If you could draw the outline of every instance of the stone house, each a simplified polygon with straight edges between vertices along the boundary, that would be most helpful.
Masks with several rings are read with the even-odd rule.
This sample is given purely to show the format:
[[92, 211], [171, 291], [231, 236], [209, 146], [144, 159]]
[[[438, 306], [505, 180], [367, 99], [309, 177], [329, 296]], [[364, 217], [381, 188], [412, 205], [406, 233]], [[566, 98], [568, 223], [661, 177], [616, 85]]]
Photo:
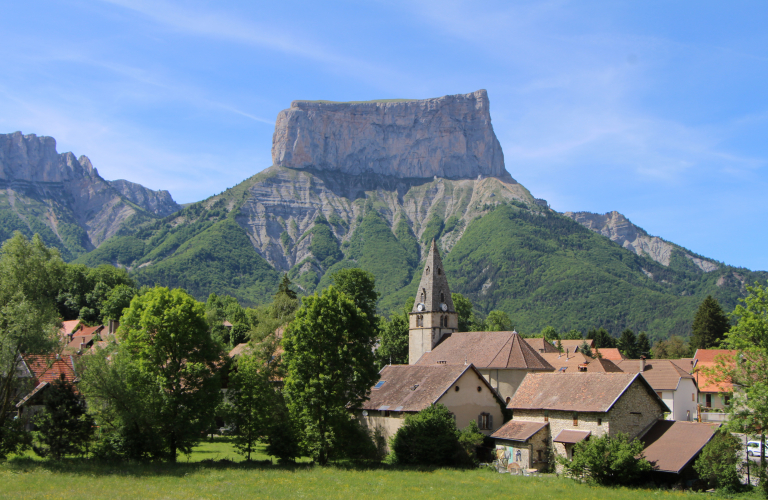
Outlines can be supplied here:
[[406, 415], [414, 414], [432, 405], [441, 404], [447, 407], [453, 414], [459, 429], [466, 427], [472, 421], [476, 421], [481, 432], [488, 436], [503, 423], [503, 413], [504, 403], [495, 390], [474, 366], [470, 365], [388, 365], [381, 370], [379, 382], [372, 387], [368, 395], [369, 399], [354, 414], [364, 427], [372, 431], [378, 431], [388, 441], [403, 424]]
[[687, 372], [672, 360], [662, 359], [640, 359], [634, 360], [626, 359], [624, 360], [616, 361], [616, 365], [622, 370], [628, 373], [640, 373], [648, 382], [671, 410], [667, 416], [668, 420], [691, 421], [697, 419], [697, 404], [698, 388], [695, 382], [694, 376]]
[[[631, 438], [641, 436], [670, 410], [649, 384], [640, 374], [630, 373], [535, 373], [527, 376], [507, 406], [512, 412], [512, 419], [491, 437], [498, 438], [497, 445], [509, 446], [507, 426], [511, 427], [520, 422], [530, 422], [547, 423], [547, 452], [541, 454], [547, 458], [539, 463], [529, 460], [532, 467], [545, 468], [555, 455], [571, 458], [575, 444], [592, 436], [627, 434]], [[511, 445], [515, 452], [519, 449], [522, 454], [528, 442], [518, 446]], [[537, 459], [538, 449], [529, 446], [529, 454], [532, 450]]]

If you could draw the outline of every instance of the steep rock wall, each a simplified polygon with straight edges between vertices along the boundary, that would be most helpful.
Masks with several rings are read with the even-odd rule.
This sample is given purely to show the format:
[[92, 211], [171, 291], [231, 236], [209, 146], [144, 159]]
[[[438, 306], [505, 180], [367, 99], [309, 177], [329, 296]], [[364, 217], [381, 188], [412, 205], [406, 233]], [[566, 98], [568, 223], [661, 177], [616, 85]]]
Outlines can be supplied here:
[[339, 103], [316, 101], [293, 101], [290, 108], [279, 112], [273, 137], [272, 156], [274, 165], [298, 169], [327, 170], [356, 175], [372, 173], [403, 178], [433, 178], [465, 179], [489, 176], [512, 180], [505, 168], [502, 150], [491, 125], [488, 96], [484, 89], [471, 93], [421, 100], [376, 101], [357, 103]]

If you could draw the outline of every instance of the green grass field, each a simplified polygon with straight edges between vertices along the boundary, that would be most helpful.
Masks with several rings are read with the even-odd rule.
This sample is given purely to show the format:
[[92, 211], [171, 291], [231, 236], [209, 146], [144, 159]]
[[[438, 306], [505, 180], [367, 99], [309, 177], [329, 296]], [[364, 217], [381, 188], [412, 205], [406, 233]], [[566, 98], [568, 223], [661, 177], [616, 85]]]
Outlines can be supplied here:
[[[72, 459], [59, 462], [42, 461], [31, 456], [14, 457], [0, 465], [0, 498], [26, 499], [93, 499], [98, 498], [121, 499], [278, 499], [285, 498], [324, 499], [460, 499], [525, 498], [573, 500], [598, 498], [602, 500], [690, 498], [713, 498], [713, 494], [700, 494], [672, 491], [592, 487], [552, 476], [524, 477], [496, 473], [487, 469], [465, 470], [404, 470], [388, 467], [367, 469], [363, 467], [315, 467], [306, 463], [288, 467], [265, 464], [202, 462], [206, 460], [243, 460], [224, 439], [198, 446], [189, 457], [181, 456], [177, 464], [101, 464], [91, 460]], [[253, 458], [257, 460], [269, 460], [261, 449]], [[740, 498], [759, 498], [757, 492]]]

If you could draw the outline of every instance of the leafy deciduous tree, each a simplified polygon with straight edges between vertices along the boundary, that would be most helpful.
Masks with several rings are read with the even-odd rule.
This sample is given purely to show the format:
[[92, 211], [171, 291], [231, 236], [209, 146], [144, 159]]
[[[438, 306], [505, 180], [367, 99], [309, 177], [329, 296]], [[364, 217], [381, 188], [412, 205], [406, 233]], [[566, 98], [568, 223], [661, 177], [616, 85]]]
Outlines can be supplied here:
[[452, 293], [451, 296], [458, 318], [458, 332], [479, 331], [483, 329], [482, 323], [477, 317], [474, 311], [474, 307], [471, 301], [460, 293]]
[[378, 378], [373, 352], [376, 333], [373, 323], [355, 301], [333, 285], [318, 295], [304, 297], [302, 305], [286, 332], [283, 341], [286, 372], [284, 392], [291, 414], [303, 430], [303, 442], [306, 449], [321, 465], [325, 465], [337, 443], [337, 437], [350, 420], [349, 409], [359, 408], [370, 388]]
[[640, 481], [644, 474], [652, 470], [652, 465], [642, 456], [643, 444], [637, 439], [630, 441], [625, 433], [612, 437], [607, 434], [599, 437], [592, 437], [574, 445], [573, 460], [558, 455], [557, 460], [563, 465], [565, 473], [574, 478], [582, 478], [594, 483], [604, 485], [631, 484]]
[[695, 463], [694, 468], [701, 479], [707, 482], [709, 487], [721, 488], [732, 491], [737, 489], [740, 485], [740, 478], [738, 468], [740, 461], [740, 453], [742, 446], [740, 440], [725, 430], [717, 431], [712, 439], [703, 449]]
[[508, 315], [504, 311], [496, 310], [492, 310], [485, 319], [485, 331], [510, 331], [513, 327], [512, 322]]
[[460, 434], [452, 414], [444, 405], [439, 404], [430, 406], [414, 415], [407, 415], [403, 424], [391, 439], [392, 460], [397, 463], [404, 464], [446, 466], [464, 465], [468, 464], [468, 455], [459, 440]]

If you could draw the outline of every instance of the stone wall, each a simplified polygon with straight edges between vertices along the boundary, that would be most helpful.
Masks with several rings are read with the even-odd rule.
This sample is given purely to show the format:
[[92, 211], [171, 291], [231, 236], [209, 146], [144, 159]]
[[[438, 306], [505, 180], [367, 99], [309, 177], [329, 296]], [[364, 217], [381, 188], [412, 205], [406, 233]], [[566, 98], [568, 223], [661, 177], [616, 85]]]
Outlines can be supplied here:
[[630, 438], [636, 437], [647, 429], [656, 421], [662, 418], [664, 411], [654, 392], [637, 380], [630, 387], [614, 405], [608, 413], [607, 419], [610, 423], [610, 435], [614, 436], [619, 433], [628, 434]]

